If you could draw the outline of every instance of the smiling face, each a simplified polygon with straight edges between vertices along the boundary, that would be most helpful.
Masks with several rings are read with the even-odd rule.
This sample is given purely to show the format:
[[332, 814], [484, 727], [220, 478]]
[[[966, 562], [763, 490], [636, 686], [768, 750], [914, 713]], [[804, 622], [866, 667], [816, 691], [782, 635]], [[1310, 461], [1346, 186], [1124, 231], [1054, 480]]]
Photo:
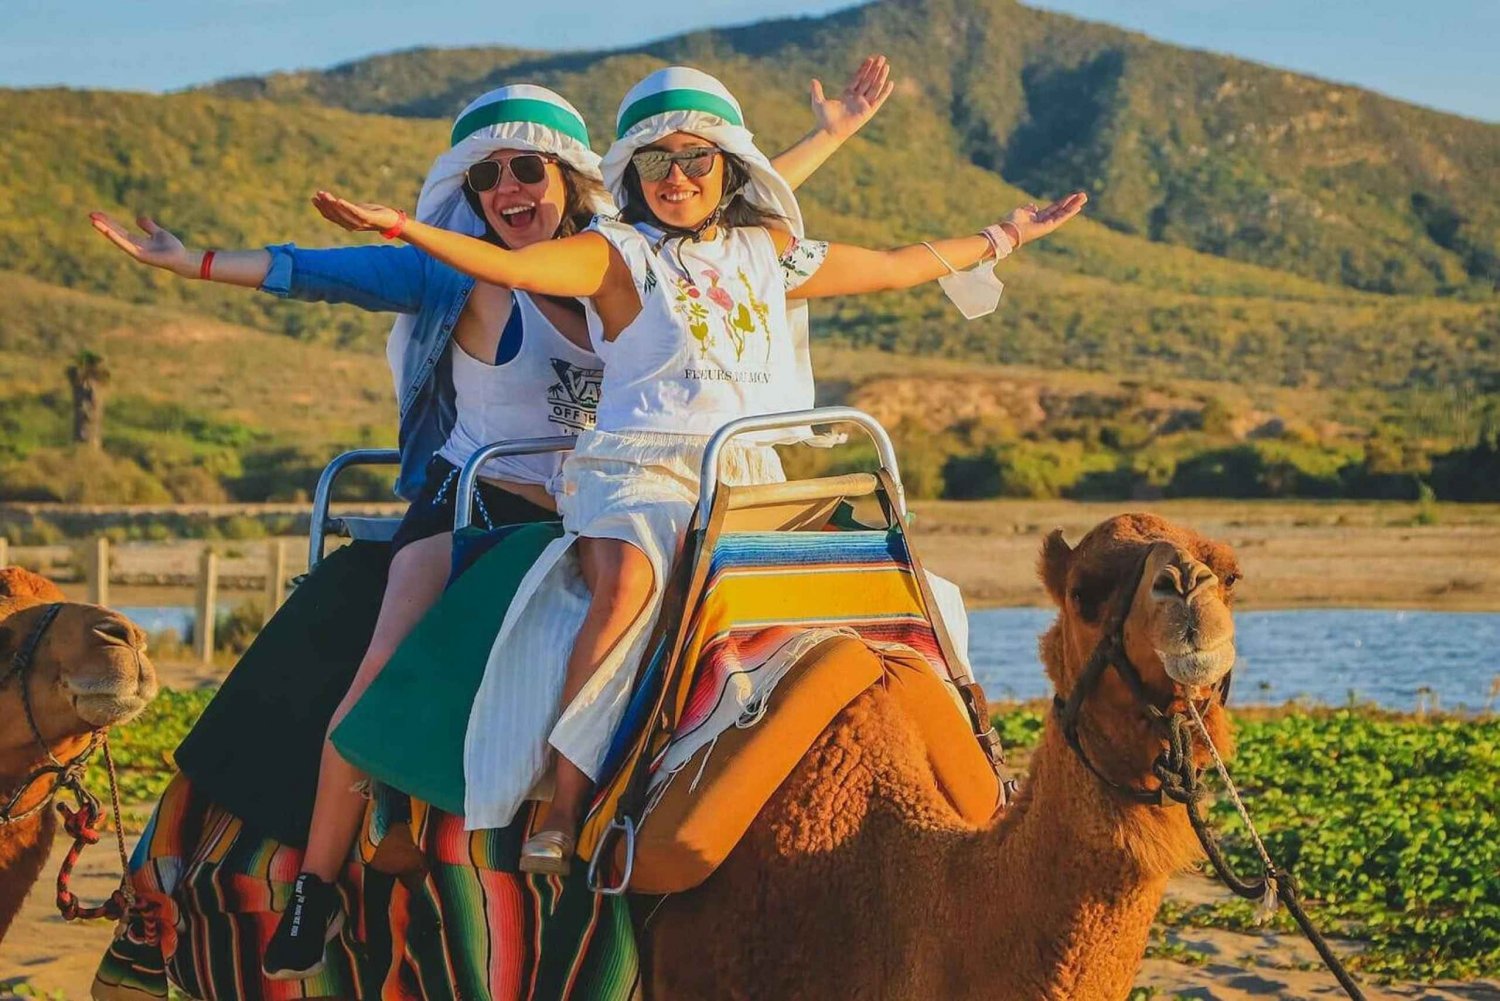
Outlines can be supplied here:
[[[694, 230], [707, 219], [718, 206], [724, 194], [725, 162], [723, 155], [714, 155], [708, 173], [698, 177], [689, 177], [679, 164], [674, 163], [666, 177], [658, 182], [640, 178], [640, 187], [648, 208], [663, 224], [680, 229]], [[680, 152], [695, 149], [713, 149], [713, 143], [689, 133], [675, 132], [643, 149], [667, 152]]]
[[499, 150], [487, 158], [504, 166], [499, 183], [485, 191], [474, 193], [488, 223], [509, 249], [516, 249], [553, 238], [563, 220], [567, 198], [567, 188], [560, 165], [548, 158], [543, 179], [535, 183], [523, 183], [517, 179], [510, 163], [513, 158], [533, 154], [519, 150]]

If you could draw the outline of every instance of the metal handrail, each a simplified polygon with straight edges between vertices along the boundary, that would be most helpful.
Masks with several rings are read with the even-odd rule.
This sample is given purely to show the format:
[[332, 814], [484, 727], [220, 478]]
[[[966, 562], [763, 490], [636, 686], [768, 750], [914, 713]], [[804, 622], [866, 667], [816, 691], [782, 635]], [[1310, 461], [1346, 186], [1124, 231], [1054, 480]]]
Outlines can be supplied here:
[[455, 532], [468, 527], [472, 521], [473, 496], [481, 469], [490, 459], [497, 457], [546, 453], [571, 450], [577, 442], [576, 436], [562, 435], [495, 442], [481, 448], [474, 453], [465, 464], [459, 476], [456, 488], [454, 528]]
[[698, 525], [706, 526], [718, 482], [718, 469], [722, 450], [732, 438], [747, 433], [837, 423], [854, 424], [866, 432], [876, 447], [881, 465], [890, 475], [896, 486], [896, 495], [893, 499], [898, 517], [904, 520], [906, 516], [906, 503], [894, 447], [886, 431], [874, 417], [858, 409], [847, 407], [828, 407], [800, 411], [744, 417], [726, 423], [711, 437], [703, 455], [698, 506]]
[[311, 515], [308, 566], [310, 572], [323, 559], [325, 535], [330, 526], [328, 514], [333, 483], [340, 473], [351, 466], [400, 464], [400, 452], [394, 449], [357, 449], [340, 454], [330, 461], [321, 474], [315, 490]]

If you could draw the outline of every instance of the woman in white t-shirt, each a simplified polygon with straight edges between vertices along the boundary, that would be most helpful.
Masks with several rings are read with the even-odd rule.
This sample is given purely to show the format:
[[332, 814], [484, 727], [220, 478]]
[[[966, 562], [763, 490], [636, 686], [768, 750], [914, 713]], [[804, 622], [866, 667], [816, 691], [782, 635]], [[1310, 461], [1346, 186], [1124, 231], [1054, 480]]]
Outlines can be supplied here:
[[[691, 68], [673, 67], [651, 74], [626, 96], [617, 118], [617, 138], [600, 167], [622, 210], [622, 222], [598, 220], [579, 236], [510, 252], [409, 220], [403, 212], [317, 193], [321, 210], [345, 225], [399, 237], [483, 281], [584, 299], [593, 345], [606, 364], [597, 422], [564, 464], [558, 506], [567, 532], [538, 561], [510, 606], [473, 708], [466, 741], [466, 824], [471, 828], [506, 825], [526, 797], [552, 798], [542, 825], [522, 849], [522, 870], [566, 873], [589, 793], [626, 702], [667, 574], [695, 502], [699, 463], [709, 435], [734, 417], [811, 407], [813, 390], [803, 299], [912, 287], [1007, 253], [1055, 229], [1080, 210], [1087, 197], [1079, 192], [1041, 210], [1029, 205], [977, 234], [883, 251], [803, 240], [801, 215], [790, 188], [753, 144], [737, 102], [716, 79]], [[723, 457], [722, 479], [729, 484], [783, 479], [772, 437], [732, 444]]]

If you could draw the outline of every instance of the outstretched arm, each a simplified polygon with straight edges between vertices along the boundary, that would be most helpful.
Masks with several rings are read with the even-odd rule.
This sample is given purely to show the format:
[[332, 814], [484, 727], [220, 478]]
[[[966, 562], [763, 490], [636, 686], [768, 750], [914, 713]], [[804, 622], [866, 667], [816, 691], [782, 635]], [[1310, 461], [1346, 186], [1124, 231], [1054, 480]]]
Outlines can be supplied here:
[[596, 232], [543, 241], [512, 251], [472, 237], [407, 219], [404, 213], [379, 204], [355, 204], [322, 190], [314, 196], [314, 203], [325, 217], [351, 231], [374, 231], [407, 241], [436, 259], [483, 282], [525, 291], [568, 297], [593, 297], [604, 283], [614, 258], [607, 240]]
[[[993, 249], [989, 238], [978, 235], [931, 241], [931, 249], [921, 244], [881, 251], [840, 244], [830, 245], [825, 261], [805, 282], [788, 293], [790, 298], [815, 298], [908, 288], [941, 278], [949, 273], [939, 255], [956, 270], [963, 270], [991, 256]], [[1014, 211], [999, 224], [1016, 249], [1053, 231], [1078, 214], [1087, 200], [1086, 194], [1077, 192], [1040, 209], [1033, 204]]]
[[94, 228], [123, 252], [140, 263], [165, 270], [189, 279], [207, 279], [217, 282], [256, 288], [263, 283], [271, 264], [271, 255], [267, 250], [215, 251], [206, 275], [204, 265], [205, 251], [190, 250], [171, 232], [159, 226], [149, 217], [142, 215], [136, 220], [144, 235], [137, 236], [102, 212], [90, 213], [90, 222]]
[[252, 250], [195, 250], [186, 248], [175, 235], [144, 215], [136, 221], [144, 235], [138, 235], [101, 212], [90, 214], [92, 227], [136, 262], [172, 272], [180, 277], [257, 289], [285, 298], [353, 305], [369, 311], [414, 313], [421, 309], [428, 273], [421, 254], [412, 248], [366, 246], [307, 249], [287, 244]]
[[889, 62], [884, 56], [867, 56], [852, 76], [842, 93], [831, 99], [825, 98], [821, 82], [815, 78], [811, 82], [811, 105], [815, 120], [814, 128], [796, 144], [771, 160], [772, 164], [793, 189], [800, 187], [824, 162], [875, 115], [895, 88], [889, 77]]

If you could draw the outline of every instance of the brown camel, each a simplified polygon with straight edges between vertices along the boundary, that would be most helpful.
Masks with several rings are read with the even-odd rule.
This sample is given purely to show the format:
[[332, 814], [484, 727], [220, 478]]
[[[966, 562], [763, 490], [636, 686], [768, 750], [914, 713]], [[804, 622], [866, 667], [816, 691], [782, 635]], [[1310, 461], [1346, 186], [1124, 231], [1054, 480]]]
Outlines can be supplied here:
[[[696, 890], [665, 899], [654, 913], [641, 907], [646, 975], [652, 997], [778, 999], [1060, 999], [1098, 1001], [1127, 997], [1169, 878], [1201, 854], [1183, 807], [1134, 803], [1090, 773], [1070, 749], [1055, 718], [1049, 719], [1016, 802], [980, 829], [962, 822], [937, 784], [916, 729], [889, 695], [877, 687], [858, 697], [823, 733], [722, 866]], [[1101, 638], [1114, 595], [1133, 588], [1124, 630], [1125, 648], [1156, 705], [1204, 695], [1234, 664], [1231, 591], [1240, 573], [1230, 549], [1150, 515], [1124, 515], [1099, 524], [1073, 550], [1056, 531], [1043, 544], [1039, 573], [1060, 614], [1040, 642], [1040, 653], [1056, 690], [1066, 696]], [[1137, 787], [1156, 785], [1149, 766], [1164, 746], [1117, 673], [1108, 670], [1082, 708], [1080, 732], [1089, 758], [1113, 781]], [[1217, 744], [1227, 754], [1231, 737], [1225, 713], [1215, 703], [1206, 720]]]
[[[123, 723], [135, 717], [157, 693], [155, 671], [145, 654], [145, 634], [122, 615], [99, 606], [66, 602], [60, 590], [47, 579], [17, 567], [0, 568], [0, 678], [0, 776], [0, 809], [5, 805], [35, 769], [47, 762], [47, 751], [65, 763], [85, 750], [94, 730]], [[12, 823], [0, 823], [0, 941], [47, 860], [57, 827], [57, 813], [48, 806]], [[35, 634], [49, 605], [62, 603], [55, 617], [42, 633], [25, 679], [10, 673], [15, 657]], [[51, 796], [52, 777], [45, 777], [26, 790], [10, 813], [18, 818]], [[45, 750], [27, 719], [27, 699]]]

